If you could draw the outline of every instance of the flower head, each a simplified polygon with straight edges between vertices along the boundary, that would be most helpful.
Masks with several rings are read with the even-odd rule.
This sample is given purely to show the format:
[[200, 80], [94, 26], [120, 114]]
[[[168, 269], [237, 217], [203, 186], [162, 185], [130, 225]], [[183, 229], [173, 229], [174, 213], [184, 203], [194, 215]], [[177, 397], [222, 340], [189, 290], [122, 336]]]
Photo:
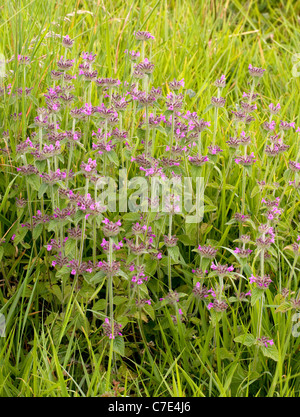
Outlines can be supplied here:
[[251, 76], [254, 77], [258, 77], [258, 78], [262, 77], [265, 71], [266, 70], [261, 68], [255, 67], [253, 67], [250, 63], [248, 69]]

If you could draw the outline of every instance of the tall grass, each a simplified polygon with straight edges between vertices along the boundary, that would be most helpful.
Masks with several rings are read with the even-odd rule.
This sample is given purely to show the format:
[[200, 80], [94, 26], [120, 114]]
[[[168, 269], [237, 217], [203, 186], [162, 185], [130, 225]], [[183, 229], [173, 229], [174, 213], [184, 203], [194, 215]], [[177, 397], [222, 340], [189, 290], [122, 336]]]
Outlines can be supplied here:
[[[32, 87], [31, 96], [1, 97], [0, 132], [10, 130], [9, 141], [4, 135], [0, 148], [9, 150], [0, 154], [0, 240], [6, 240], [0, 247], [0, 311], [6, 318], [6, 337], [0, 338], [0, 396], [195, 396], [200, 397], [299, 396], [299, 337], [292, 331], [296, 322], [291, 302], [282, 295], [282, 289], [289, 286], [291, 298], [297, 295], [299, 283], [298, 255], [290, 247], [299, 234], [299, 189], [295, 190], [288, 182], [295, 179], [289, 168], [289, 160], [297, 160], [300, 134], [288, 130], [283, 138], [290, 148], [278, 157], [276, 165], [264, 153], [268, 137], [261, 124], [269, 119], [268, 104], [281, 103], [280, 119], [298, 124], [300, 78], [292, 75], [299, 43], [299, 2], [268, 1], [261, 5], [254, 1], [146, 1], [61, 1], [53, 2], [18, 0], [2, 4], [0, 23], [1, 51], [10, 62], [6, 64], [7, 79], [2, 80], [4, 86], [11, 82], [13, 92], [17, 88]], [[59, 58], [65, 54], [60, 37], [68, 34], [75, 42], [67, 57], [74, 59], [76, 71], [83, 51], [97, 53], [94, 65], [100, 76], [118, 78], [122, 82], [130, 80], [131, 66], [123, 51], [137, 49], [134, 32], [145, 29], [155, 35], [155, 41], [146, 45], [146, 55], [156, 66], [150, 85], [162, 86], [164, 94], [169, 92], [169, 81], [185, 79], [185, 110], [194, 111], [211, 123], [211, 133], [204, 131], [200, 139], [203, 153], [214, 138], [223, 151], [214, 164], [204, 165], [201, 170], [205, 185], [205, 205], [203, 221], [199, 224], [186, 224], [180, 216], [168, 216], [157, 221], [149, 214], [147, 221], [159, 235], [177, 234], [179, 251], [169, 249], [160, 263], [146, 262], [146, 271], [151, 279], [145, 294], [152, 298], [152, 306], [135, 309], [135, 299], [143, 298], [143, 292], [134, 293], [122, 277], [110, 281], [110, 292], [106, 277], [99, 275], [92, 281], [78, 273], [73, 281], [68, 274], [54, 270], [46, 246], [55, 235], [61, 238], [65, 230], [41, 228], [40, 232], [28, 232], [20, 226], [42, 208], [49, 214], [60, 202], [55, 191], [52, 196], [19, 174], [16, 168], [24, 162], [17, 156], [16, 147], [35, 131], [41, 133], [32, 125], [48, 87], [53, 86], [50, 74]], [[236, 126], [231, 117], [244, 91], [250, 91], [249, 64], [267, 69], [256, 90], [261, 94], [254, 120], [248, 129], [253, 140], [247, 151], [255, 153], [257, 161], [248, 172], [234, 162], [235, 155], [225, 142], [235, 134]], [[192, 250], [206, 243], [218, 248], [217, 262], [234, 266], [235, 273], [224, 279], [228, 309], [222, 313], [207, 309], [207, 300], [197, 300], [192, 291], [198, 281], [191, 268], [211, 269], [209, 263]], [[258, 226], [263, 220], [260, 199], [280, 197], [280, 208], [284, 210], [276, 227], [275, 240], [267, 260], [256, 250], [244, 261], [233, 251], [240, 233], [252, 233], [252, 241], [259, 237]], [[80, 219], [83, 231], [96, 231], [72, 249], [84, 261], [107, 260], [100, 247], [103, 223], [93, 223]], [[140, 171], [130, 158], [141, 151], [140, 132], [136, 128], [142, 113], [133, 107], [122, 119], [123, 128], [134, 134], [129, 138], [133, 154], [124, 154], [124, 161], [132, 178]], [[91, 133], [97, 126], [91, 122], [82, 127], [85, 149], [75, 147], [69, 165], [76, 174], [91, 153]], [[242, 303], [235, 297], [234, 292], [249, 290], [248, 278], [269, 273], [273, 282], [263, 295], [251, 286], [252, 296]], [[84, 89], [81, 82], [76, 80], [74, 94], [77, 108], [90, 99], [94, 105], [99, 105], [101, 98], [98, 88]], [[167, 131], [150, 132], [153, 156], [162, 157], [173, 136]], [[226, 86], [221, 93], [227, 105], [217, 111], [210, 106], [210, 99], [217, 94], [213, 82], [226, 73]], [[122, 336], [112, 341], [103, 334], [101, 325], [106, 317], [123, 325]], [[82, 175], [77, 175], [72, 184], [73, 190], [95, 191]], [[232, 220], [235, 212], [251, 215], [251, 222], [240, 225]], [[137, 219], [129, 213], [121, 218], [126, 234]], [[170, 289], [178, 291], [179, 302], [172, 305], [163, 300]], [[15, 207], [15, 196], [29, 199], [28, 210]], [[31, 62], [29, 71], [18, 64], [18, 55], [28, 56]], [[210, 276], [203, 282], [216, 290], [223, 283]], [[274, 345], [267, 347], [258, 345], [257, 339], [263, 336], [273, 339]], [[72, 130], [72, 120], [64, 111], [60, 123]], [[184, 160], [185, 176], [196, 177], [194, 168]], [[264, 178], [269, 186], [261, 189], [256, 182]], [[58, 159], [57, 164], [67, 169], [68, 160]], [[16, 121], [10, 115], [22, 112], [22, 116]], [[109, 160], [104, 168], [111, 172], [113, 166]], [[123, 164], [120, 150], [118, 163]]]

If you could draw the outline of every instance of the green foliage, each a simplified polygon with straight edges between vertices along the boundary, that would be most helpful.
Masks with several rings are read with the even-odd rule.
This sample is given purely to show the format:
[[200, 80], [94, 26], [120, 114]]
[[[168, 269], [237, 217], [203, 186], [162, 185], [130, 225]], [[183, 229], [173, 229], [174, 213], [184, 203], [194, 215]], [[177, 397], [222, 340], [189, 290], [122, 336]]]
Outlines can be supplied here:
[[[19, 53], [31, 57], [30, 71], [26, 71], [26, 86], [34, 88], [26, 101], [13, 95], [0, 98], [1, 149], [7, 148], [1, 133], [10, 129], [10, 154], [0, 153], [0, 313], [6, 317], [7, 336], [0, 339], [0, 396], [25, 397], [100, 396], [113, 389], [113, 378], [125, 389], [117, 394], [122, 396], [197, 397], [299, 396], [299, 338], [293, 336], [292, 328], [295, 323], [290, 299], [299, 288], [299, 262], [291, 244], [298, 235], [299, 193], [287, 183], [293, 179], [287, 161], [295, 158], [298, 140], [288, 132], [285, 137], [290, 147], [285, 154], [280, 155], [277, 167], [264, 154], [266, 134], [260, 127], [269, 115], [264, 112], [270, 102], [281, 102], [283, 119], [298, 123], [300, 78], [292, 76], [294, 54], [299, 52], [299, 1], [248, 2], [170, 1], [126, 2], [122, 0], [99, 2], [85, 0], [48, 2], [19, 0], [2, 4], [0, 21], [1, 50], [7, 61], [7, 77], [3, 84], [13, 83], [13, 88], [23, 86], [24, 73], [16, 60]], [[147, 52], [156, 65], [155, 84], [163, 85], [173, 79], [185, 79], [185, 100], [188, 109], [212, 121], [214, 111], [209, 100], [215, 93], [214, 80], [226, 73], [227, 84], [222, 93], [226, 99], [226, 109], [219, 110], [217, 142], [225, 152], [205, 167], [189, 167], [191, 178], [203, 175], [206, 183], [204, 217], [200, 224], [188, 224], [179, 216], [174, 216], [173, 227], [178, 238], [178, 245], [173, 248], [160, 247], [165, 257], [160, 261], [152, 254], [141, 255], [149, 281], [137, 290], [131, 286], [131, 275], [122, 269], [114, 278], [114, 316], [123, 334], [112, 341], [105, 337], [101, 325], [109, 315], [108, 278], [102, 270], [73, 277], [68, 266], [52, 267], [46, 244], [59, 233], [57, 221], [53, 220], [46, 225], [39, 224], [31, 231], [19, 226], [29, 217], [28, 207], [16, 210], [15, 197], [29, 199], [34, 213], [42, 207], [46, 210], [58, 201], [57, 187], [48, 186], [36, 175], [21, 177], [14, 168], [23, 163], [23, 157], [16, 153], [16, 145], [38, 129], [33, 120], [47, 88], [54, 85], [49, 74], [64, 51], [60, 42], [60, 36], [68, 34], [75, 40], [71, 54], [78, 62], [81, 51], [92, 51], [97, 54], [96, 68], [101, 76], [128, 79], [131, 64], [124, 57], [124, 50], [137, 49], [133, 36], [136, 30], [149, 30], [157, 40]], [[258, 235], [257, 226], [264, 218], [260, 209], [261, 197], [267, 195], [280, 196], [284, 213], [276, 227], [276, 240], [265, 263], [265, 270], [272, 278], [270, 289], [251, 288], [252, 295], [248, 302], [241, 302], [235, 293], [248, 289], [248, 276], [259, 274], [259, 253], [254, 252], [250, 262], [235, 255], [233, 243], [239, 236], [241, 225], [232, 217], [240, 208], [243, 175], [248, 179], [245, 192], [246, 212], [252, 217], [243, 226], [254, 242]], [[251, 127], [252, 147], [260, 157], [255, 166], [244, 169], [234, 163], [235, 154], [225, 144], [236, 128], [230, 121], [231, 110], [237, 110], [243, 92], [250, 89], [247, 68], [249, 63], [266, 69], [260, 90], [259, 111]], [[240, 271], [225, 278], [224, 285], [230, 287], [227, 312], [221, 313], [207, 309], [208, 299], [195, 298], [191, 291], [198, 280], [190, 270], [199, 266], [204, 270], [210, 268], [210, 263], [193, 250], [199, 245], [210, 243], [219, 248], [219, 262], [231, 264]], [[108, 152], [109, 168], [113, 170], [124, 160], [133, 176], [138, 172], [131, 160], [147, 133], [143, 128], [134, 131], [134, 148], [121, 155], [116, 151]], [[87, 143], [74, 145], [71, 168], [77, 173], [82, 162], [92, 155], [90, 135]], [[158, 156], [169, 142], [170, 130], [160, 127], [152, 138]], [[179, 301], [171, 305], [167, 298], [168, 255]], [[147, 219], [156, 235], [168, 234], [166, 215], [157, 219], [155, 214]], [[96, 219], [96, 262], [108, 259], [100, 249], [102, 217]], [[69, 238], [64, 244], [64, 255], [71, 260], [82, 244]], [[126, 232], [140, 219], [140, 213], [127, 213], [122, 216], [122, 224]], [[265, 334], [272, 334], [274, 344], [267, 347], [258, 345], [257, 338]], [[84, 90], [79, 82], [74, 92], [80, 107], [84, 102]], [[85, 223], [85, 213], [78, 210], [73, 218], [74, 226]], [[83, 248], [83, 261], [93, 260], [91, 246]], [[76, 174], [74, 181], [75, 189], [84, 189], [83, 177]], [[202, 133], [203, 145], [211, 144], [212, 130]], [[47, 161], [36, 161], [35, 165], [41, 173], [47, 171]], [[287, 299], [277, 293], [286, 286], [292, 287]], [[269, 182], [263, 191], [256, 181], [266, 176]], [[209, 288], [218, 284], [215, 277], [202, 281]], [[138, 307], [136, 301], [152, 298], [152, 304]], [[99, 90], [92, 88], [92, 102], [99, 102]], [[71, 120], [58, 117], [58, 121], [72, 129]], [[23, 112], [20, 121], [14, 122], [10, 114]], [[136, 258], [123, 252], [126, 263]], [[263, 298], [265, 302], [260, 326], [260, 309]], [[97, 123], [91, 122], [90, 131], [97, 131]], [[125, 117], [123, 129], [132, 129]], [[68, 219], [62, 226], [65, 230], [70, 223]], [[87, 224], [93, 224], [93, 218], [87, 218]], [[173, 112], [164, 111], [166, 119]], [[32, 160], [29, 154], [24, 157], [27, 162]]]

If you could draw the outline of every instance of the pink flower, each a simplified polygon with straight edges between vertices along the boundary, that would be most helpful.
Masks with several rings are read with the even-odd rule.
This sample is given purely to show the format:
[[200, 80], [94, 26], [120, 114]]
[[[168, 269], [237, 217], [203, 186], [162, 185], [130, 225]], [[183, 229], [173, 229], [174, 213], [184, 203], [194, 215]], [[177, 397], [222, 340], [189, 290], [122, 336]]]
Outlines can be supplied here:
[[280, 103], [279, 103], [275, 106], [272, 102], [269, 106], [269, 108], [271, 112], [271, 113], [275, 114], [278, 113], [281, 108]]
[[252, 274], [249, 279], [250, 284], [251, 283], [254, 283], [256, 279], [253, 275], [254, 274]]
[[212, 287], [209, 291], [208, 289], [209, 294], [210, 292], [215, 299], [216, 297], [216, 295]]

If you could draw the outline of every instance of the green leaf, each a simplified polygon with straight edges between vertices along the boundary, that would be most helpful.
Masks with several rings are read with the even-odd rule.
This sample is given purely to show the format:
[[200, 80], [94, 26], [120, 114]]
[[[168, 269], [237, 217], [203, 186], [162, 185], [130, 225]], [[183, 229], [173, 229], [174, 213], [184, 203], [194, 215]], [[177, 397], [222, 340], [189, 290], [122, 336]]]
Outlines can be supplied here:
[[2, 209], [4, 206], [6, 202], [8, 197], [11, 190], [12, 185], [14, 182], [19, 176], [19, 174], [15, 176], [6, 188], [5, 193], [3, 197], [1, 195], [2, 199], [0, 207], [0, 211], [2, 211]]
[[119, 305], [122, 304], [126, 302], [128, 302], [128, 298], [123, 296], [116, 296], [113, 298], [113, 302], [115, 305]]
[[125, 345], [124, 340], [122, 336], [116, 336], [114, 340], [113, 341], [113, 351], [123, 356], [125, 355]]
[[101, 282], [102, 282], [105, 277], [106, 276], [104, 271], [98, 271], [93, 277], [88, 280], [90, 283], [97, 284]]
[[201, 319], [200, 319], [196, 317], [191, 317], [190, 322], [197, 325], [201, 325], [202, 322]]
[[41, 199], [41, 198], [47, 190], [48, 188], [48, 184], [46, 183], [42, 183], [38, 191], [38, 198]]
[[105, 299], [101, 299], [99, 300], [93, 305], [92, 310], [99, 311], [104, 310], [107, 304], [107, 301]]
[[251, 177], [252, 171], [252, 167], [253, 166], [249, 165], [250, 166], [246, 165], [242, 167], [244, 168], [242, 169], [246, 169], [244, 170], [248, 173], [249, 177]]
[[155, 272], [157, 268], [157, 260], [153, 259], [148, 259], [145, 264], [145, 272], [150, 275], [153, 275]]
[[289, 302], [285, 302], [283, 303], [276, 308], [275, 313], [279, 312], [284, 313], [287, 311], [292, 309], [292, 307], [290, 303]]
[[249, 347], [255, 344], [256, 339], [255, 338], [252, 334], [245, 334], [238, 336], [233, 340], [238, 343], [242, 343], [244, 345]]
[[186, 246], [195, 246], [196, 242], [196, 236], [195, 239], [191, 239], [189, 236], [185, 235], [179, 235], [178, 238], [178, 240], [184, 244]]
[[165, 135], [166, 135], [166, 133], [165, 129], [161, 126], [160, 127], [159, 125], [154, 128], [159, 131]]
[[86, 150], [84, 146], [81, 142], [77, 141], [75, 142], [76, 144], [76, 146], [81, 147], [79, 148], [83, 149], [84, 152], [86, 152]]
[[268, 347], [262, 346], [261, 345], [261, 349], [264, 355], [265, 356], [270, 358], [277, 362], [279, 359], [279, 354], [277, 349], [275, 345], [268, 345]]
[[258, 185], [256, 185], [252, 190], [250, 197], [251, 198], [252, 198], [259, 193], [260, 190]]
[[32, 234], [32, 236], [34, 240], [39, 239], [37, 238], [41, 235], [43, 228], [43, 224], [39, 224], [33, 229]]
[[204, 114], [214, 107], [212, 104], [210, 104], [204, 109], [205, 110], [201, 113]]
[[63, 300], [62, 294], [61, 290], [58, 285], [51, 285], [53, 286], [49, 286], [49, 292], [50, 292], [56, 296], [61, 303]]
[[141, 284], [139, 285], [139, 289], [141, 296], [141, 297], [145, 297], [145, 298], [149, 296], [148, 288], [145, 284]]
[[185, 223], [185, 229], [187, 238], [188, 237], [193, 241], [197, 235], [197, 229], [198, 225], [193, 223]]
[[201, 176], [202, 170], [202, 166], [200, 166], [190, 165], [190, 170], [192, 178], [202, 177]]
[[41, 172], [45, 171], [47, 162], [46, 161], [46, 160], [42, 161], [36, 161], [35, 164], [36, 168]]
[[216, 208], [218, 207], [214, 206], [205, 205], [204, 208], [204, 213], [209, 212], [215, 211], [218, 209]]
[[119, 160], [117, 154], [113, 151], [111, 151], [107, 153], [107, 155], [110, 161], [113, 162], [117, 167], [119, 164]]
[[169, 110], [167, 110], [164, 112], [164, 116], [167, 118], [171, 117], [169, 116], [172, 115], [173, 115], [173, 111]]
[[217, 163], [219, 156], [214, 154], [210, 154], [209, 158], [211, 162], [212, 161], [213, 163]]
[[57, 228], [58, 227], [57, 220], [50, 220], [50, 222], [49, 222], [47, 227], [48, 231], [55, 231]]
[[233, 359], [234, 361], [235, 356], [233, 352], [229, 351], [225, 348], [224, 349], [223, 347], [219, 349], [219, 353], [221, 361], [222, 360], [227, 359], [232, 361]]
[[16, 236], [13, 242], [15, 246], [16, 245], [19, 244], [25, 237], [28, 231], [28, 229], [26, 228], [20, 228], [20, 229], [16, 235]]
[[147, 304], [143, 307], [143, 309], [150, 317], [154, 322], [155, 319], [155, 312], [152, 306]]
[[72, 252], [74, 251], [77, 243], [77, 241], [73, 239], [68, 239], [65, 243], [65, 255], [67, 256]]
[[120, 276], [121, 276], [127, 280], [129, 279], [128, 275], [123, 271], [122, 270], [118, 270], [117, 274], [115, 275]]
[[122, 325], [121, 332], [123, 328], [127, 325], [129, 321], [128, 317], [124, 316], [120, 316], [119, 318], [117, 315], [116, 319], [118, 324]]
[[66, 276], [69, 276], [70, 274], [71, 268], [65, 265], [64, 265], [61, 269], [56, 272], [56, 278], [61, 279]]
[[33, 174], [27, 176], [27, 181], [31, 186], [34, 190], [38, 191], [40, 187], [40, 179], [39, 175]]
[[171, 247], [167, 248], [168, 252], [168, 253], [173, 261], [176, 262], [178, 262], [179, 256], [179, 249], [176, 245], [175, 247]]
[[232, 219], [225, 223], [225, 225], [231, 225], [237, 223], [237, 220], [233, 218], [234, 219]]
[[244, 222], [250, 224], [254, 230], [256, 230], [256, 226], [254, 222], [250, 219], [248, 219]]
[[262, 289], [257, 287], [252, 290], [251, 291], [251, 305], [254, 306], [257, 301], [262, 297], [265, 291]]
[[74, 217], [74, 223], [76, 224], [84, 218], [85, 214], [83, 211], [79, 210], [77, 210]]
[[123, 219], [123, 220], [130, 221], [136, 221], [140, 220], [140, 218], [141, 214], [137, 212], [136, 213], [132, 212], [131, 212], [124, 214]]

